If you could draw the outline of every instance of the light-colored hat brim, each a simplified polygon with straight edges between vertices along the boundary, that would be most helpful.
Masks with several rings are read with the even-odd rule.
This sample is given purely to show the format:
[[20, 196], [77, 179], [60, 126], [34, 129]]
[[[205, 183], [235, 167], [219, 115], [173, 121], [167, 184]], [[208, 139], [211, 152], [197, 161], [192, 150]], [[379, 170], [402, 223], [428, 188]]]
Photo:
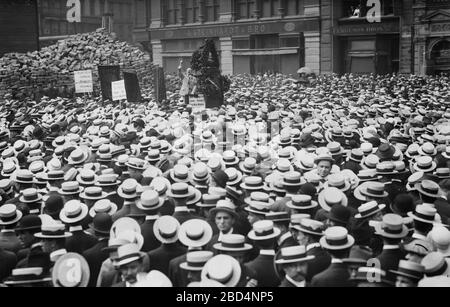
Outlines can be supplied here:
[[213, 235], [213, 231], [211, 227], [206, 221], [202, 221], [203, 225], [204, 233], [202, 237], [197, 240], [193, 240], [187, 237], [187, 236], [182, 224], [181, 226], [178, 234], [178, 238], [181, 243], [186, 246], [191, 247], [201, 247], [207, 245], [210, 241]]
[[249, 232], [248, 237], [250, 239], [254, 241], [260, 241], [277, 238], [281, 233], [281, 231], [279, 228], [275, 227], [273, 228], [274, 232], [272, 234], [264, 236], [256, 236], [255, 231], [253, 230]]
[[418, 167], [418, 162], [414, 163], [413, 168], [415, 170], [418, 172], [426, 172], [424, 173], [430, 172], [436, 169], [437, 165], [436, 162], [433, 161], [431, 167], [427, 169], [422, 169]]
[[354, 216], [357, 219], [362, 219], [370, 217], [378, 213], [379, 212], [380, 212], [386, 208], [386, 205], [382, 204], [380, 205], [379, 205], [377, 210], [370, 212], [370, 214], [366, 215], [363, 216], [359, 213]]
[[300, 258], [287, 260], [282, 259], [278, 260], [275, 261], [276, 264], [283, 264], [300, 263], [307, 262], [315, 259], [315, 256], [308, 256], [304, 258]]
[[[238, 261], [233, 258], [232, 264], [233, 268], [233, 272], [232, 276], [229, 281], [223, 284], [226, 287], [236, 287], [239, 282], [241, 278], [242, 269]], [[205, 265], [202, 270], [201, 276], [202, 280], [207, 279], [209, 279], [207, 275], [207, 265]]]
[[402, 232], [398, 234], [393, 234], [385, 232], [382, 227], [382, 223], [379, 223], [375, 225], [375, 233], [383, 237], [395, 239], [400, 239], [406, 237], [409, 233], [409, 232], [408, 228], [404, 225], [402, 225]]
[[[112, 203], [110, 204], [112, 209], [108, 212], [104, 212], [111, 216], [117, 212], [118, 208], [116, 204]], [[97, 212], [93, 209], [95, 209], [95, 207], [92, 207], [89, 211], [89, 215], [93, 218], [98, 214], [102, 212]]]
[[5, 226], [14, 224], [18, 222], [23, 217], [23, 213], [19, 210], [16, 210], [16, 218], [14, 220], [6, 222], [4, 222], [0, 220], [0, 225]]
[[311, 205], [307, 206], [302, 206], [300, 207], [293, 205], [292, 200], [286, 203], [286, 206], [291, 209], [298, 210], [306, 210], [315, 208], [319, 206], [318, 202], [317, 202], [313, 200], [311, 201]]
[[44, 235], [41, 233], [37, 233], [34, 235], [36, 238], [45, 239], [52, 239], [67, 238], [72, 236], [72, 233], [68, 232], [65, 232], [64, 235], [50, 236], [52, 235]]
[[198, 202], [202, 199], [202, 193], [197, 189], [193, 188], [194, 190], [194, 195], [195, 195], [193, 199], [191, 200], [189, 200], [185, 203], [188, 205], [192, 205]]
[[345, 245], [335, 246], [329, 245], [326, 241], [326, 237], [324, 236], [320, 239], [320, 243], [321, 245], [324, 249], [335, 250], [343, 250], [351, 248], [354, 244], [355, 243], [355, 239], [352, 236], [348, 235], [348, 241]]
[[102, 192], [102, 195], [101, 196], [93, 197], [87, 196], [85, 192], [81, 193], [80, 193], [79, 197], [82, 199], [89, 200], [99, 200], [104, 199], [109, 195], [105, 192]]
[[84, 189], [83, 187], [78, 187], [80, 188], [76, 191], [67, 192], [62, 190], [61, 188], [58, 192], [60, 195], [76, 195], [81, 193], [85, 190]]
[[217, 243], [213, 245], [213, 248], [219, 251], [230, 252], [245, 252], [250, 250], [254, 247], [253, 246], [247, 243], [244, 244], [244, 247], [238, 248], [231, 248], [223, 247], [221, 243]]
[[[319, 204], [325, 211], [330, 212], [331, 208], [326, 202], [324, 198], [324, 193], [322, 193], [326, 190], [323, 190], [320, 194], [319, 192], [318, 201]], [[342, 192], [343, 196], [343, 199], [341, 205], [345, 207], [349, 206], [348, 205], [348, 199], [346, 195]]]
[[70, 218], [65, 215], [65, 212], [64, 207], [61, 211], [59, 215], [61, 221], [66, 224], [72, 224], [77, 223], [82, 221], [88, 216], [89, 212], [89, 208], [85, 205], [83, 204], [81, 207], [81, 211], [80, 215], [74, 218]]
[[38, 194], [38, 198], [33, 200], [27, 200], [23, 198], [25, 197], [21, 196], [19, 199], [20, 202], [25, 203], [33, 203], [42, 201], [43, 197], [42, 199], [42, 195]]
[[407, 215], [415, 220], [429, 224], [434, 224], [432, 225], [436, 224], [436, 221], [432, 220], [434, 221], [427, 220], [419, 217], [414, 214], [414, 212], [408, 212]]

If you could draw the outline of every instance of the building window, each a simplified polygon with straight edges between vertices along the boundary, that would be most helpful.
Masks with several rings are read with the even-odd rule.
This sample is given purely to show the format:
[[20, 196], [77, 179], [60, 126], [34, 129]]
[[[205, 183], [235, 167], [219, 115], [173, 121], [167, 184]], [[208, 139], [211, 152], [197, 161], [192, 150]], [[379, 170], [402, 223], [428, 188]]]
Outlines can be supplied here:
[[280, 36], [280, 47], [285, 48], [300, 47], [300, 35], [297, 35], [293, 36]]
[[205, 21], [209, 22], [216, 21], [219, 19], [219, 15], [220, 5], [219, 0], [206, 0], [205, 3]]
[[237, 12], [238, 19], [248, 19], [253, 18], [253, 14], [256, 8], [255, 4], [255, 0], [236, 0], [236, 4]]
[[262, 17], [274, 17], [278, 16], [278, 10], [280, 6], [280, 0], [263, 0], [262, 3]]
[[178, 9], [177, 0], [166, 0], [164, 1], [163, 2], [163, 10], [165, 18], [167, 24], [177, 24], [178, 22]]
[[274, 49], [279, 48], [280, 44], [280, 40], [278, 34], [272, 34], [268, 35], [257, 35], [252, 37], [254, 40], [254, 49]]
[[198, 22], [199, 12], [199, 1], [197, 0], [186, 0], [185, 3], [185, 9], [186, 23], [194, 23]]
[[286, 3], [286, 15], [289, 16], [294, 16], [303, 15], [304, 13], [304, 0], [287, 0]]
[[236, 50], [243, 50], [250, 49], [250, 41], [248, 37], [247, 38], [237, 39], [233, 39], [233, 49]]

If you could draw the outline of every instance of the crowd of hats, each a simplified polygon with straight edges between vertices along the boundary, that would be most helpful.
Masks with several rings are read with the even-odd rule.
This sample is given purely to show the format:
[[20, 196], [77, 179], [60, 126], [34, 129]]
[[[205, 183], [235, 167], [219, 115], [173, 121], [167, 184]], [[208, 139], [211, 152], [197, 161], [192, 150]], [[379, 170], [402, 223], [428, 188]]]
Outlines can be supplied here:
[[[0, 262], [8, 273], [0, 278], [8, 287], [32, 284], [60, 287], [114, 286], [104, 275], [112, 274], [120, 283], [122, 268], [139, 261], [144, 269], [136, 278], [136, 287], [189, 286], [193, 287], [265, 285], [261, 272], [252, 273], [253, 260], [261, 255], [272, 257], [270, 269], [275, 271], [274, 285], [284, 284], [286, 267], [299, 263], [312, 266], [319, 257], [311, 251], [319, 247], [333, 264], [343, 262], [348, 270], [347, 285], [448, 285], [446, 257], [450, 256], [450, 110], [448, 77], [331, 75], [319, 77], [315, 85], [308, 87], [284, 76], [268, 75], [234, 77], [223, 107], [194, 116], [176, 94], [164, 108], [153, 101], [124, 108], [110, 104], [45, 98], [30, 109], [11, 110], [11, 102], [3, 107], [0, 135], [0, 222], [1, 232], [0, 251], [15, 257], [15, 263]], [[27, 230], [33, 234], [33, 245], [52, 240], [65, 242], [65, 248], [47, 253], [41, 249], [39, 256], [47, 255], [48, 263], [33, 261], [35, 247], [17, 237]], [[382, 259], [384, 251], [394, 247], [402, 252], [394, 266], [372, 267], [370, 259]], [[65, 278], [68, 262], [80, 262], [80, 278], [75, 281]], [[216, 217], [226, 215], [234, 222], [231, 233], [221, 233]], [[307, 285], [317, 286], [326, 271], [325, 267], [313, 276], [304, 276]], [[181, 251], [176, 258], [156, 257], [168, 245]], [[84, 246], [73, 248], [81, 230], [88, 238]], [[90, 257], [94, 245], [103, 251], [101, 261]], [[187, 274], [199, 276], [197, 281], [186, 283]], [[173, 260], [180, 260], [175, 267], [183, 273], [173, 273]], [[374, 281], [367, 278], [371, 273], [382, 277]], [[286, 238], [290, 238], [291, 246], [284, 245]]]

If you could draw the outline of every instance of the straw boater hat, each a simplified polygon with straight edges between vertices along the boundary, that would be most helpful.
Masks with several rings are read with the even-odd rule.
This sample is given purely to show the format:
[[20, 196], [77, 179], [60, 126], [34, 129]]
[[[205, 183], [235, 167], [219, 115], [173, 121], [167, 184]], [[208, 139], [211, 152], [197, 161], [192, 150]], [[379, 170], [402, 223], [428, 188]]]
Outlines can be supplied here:
[[241, 189], [252, 191], [255, 191], [262, 190], [264, 186], [263, 181], [261, 177], [251, 176], [244, 178], [244, 182], [240, 184]]
[[367, 198], [372, 198], [381, 199], [387, 197], [389, 194], [385, 190], [385, 185], [384, 183], [376, 182], [364, 182], [364, 183], [357, 187], [354, 191], [354, 195], [358, 200], [363, 201], [367, 201]]
[[325, 231], [325, 235], [320, 239], [320, 244], [324, 249], [333, 250], [344, 250], [349, 249], [355, 244], [355, 239], [350, 235], [348, 233], [347, 229], [340, 227], [330, 227]]
[[140, 248], [139, 248], [138, 244], [130, 243], [132, 244], [127, 244], [119, 247], [117, 250], [117, 258], [114, 263], [115, 266], [120, 267], [124, 266], [133, 262], [140, 260], [144, 257], [144, 253], [140, 252]]
[[107, 193], [103, 191], [101, 187], [87, 187], [81, 194], [80, 192], [80, 197], [81, 199], [90, 200], [100, 200], [105, 198], [109, 195]]
[[47, 276], [46, 272], [45, 272], [44, 268], [40, 267], [30, 267], [28, 268], [14, 269], [11, 274], [11, 277], [4, 282], [5, 285], [10, 286], [16, 286], [27, 285], [34, 284], [32, 285], [42, 284], [50, 282], [52, 278]]
[[226, 287], [235, 287], [239, 282], [241, 278], [241, 267], [238, 261], [234, 258], [230, 256], [226, 255], [217, 255], [209, 260], [205, 265], [201, 272], [202, 279], [208, 279], [216, 281], [221, 283]]
[[294, 195], [286, 204], [287, 207], [291, 209], [300, 210], [307, 210], [315, 208], [319, 205], [318, 204], [317, 202], [312, 200], [311, 196], [307, 195]]
[[214, 256], [214, 253], [210, 251], [196, 251], [192, 252], [188, 252], [186, 255], [186, 262], [184, 262], [180, 264], [180, 268], [187, 271], [196, 271], [201, 272], [206, 263]]
[[172, 185], [169, 191], [167, 191], [167, 196], [168, 196], [175, 199], [189, 199], [195, 196], [196, 193], [194, 188], [186, 183], [176, 183]]
[[383, 218], [383, 222], [375, 224], [375, 230], [376, 234], [386, 238], [401, 239], [407, 236], [409, 232], [408, 228], [404, 224], [403, 219], [401, 216], [394, 214], [386, 214]]
[[77, 195], [83, 192], [84, 188], [79, 186], [79, 184], [77, 181], [74, 181], [70, 182], [66, 182], [62, 183], [61, 188], [58, 192], [59, 194], [64, 196], [67, 195]]
[[344, 192], [348, 191], [351, 187], [351, 185], [349, 181], [345, 179], [345, 177], [341, 174], [330, 174], [327, 179], [327, 181], [324, 185], [324, 188], [333, 187], [334, 187]]
[[332, 206], [339, 204], [344, 206], [345, 208], [348, 204], [348, 199], [346, 195], [340, 190], [334, 187], [329, 187], [331, 188], [326, 188], [321, 191], [318, 197], [319, 206], [320, 205], [325, 211], [329, 212], [330, 211]]
[[127, 179], [118, 187], [117, 192], [117, 194], [124, 199], [135, 199], [138, 197], [137, 193], [137, 189], [139, 185], [139, 184], [135, 179], [129, 178], [131, 179]]
[[97, 177], [97, 181], [95, 184], [96, 186], [101, 187], [112, 187], [120, 185], [121, 182], [118, 179], [119, 176], [116, 174], [104, 174]]
[[189, 247], [201, 247], [207, 245], [211, 239], [213, 235], [213, 231], [209, 223], [203, 220], [197, 219], [193, 219], [187, 221], [182, 224], [179, 233], [179, 239], [182, 244]]
[[420, 193], [429, 197], [435, 198], [439, 198], [442, 194], [440, 188], [438, 184], [430, 180], [424, 180], [419, 183], [415, 183], [415, 189]]
[[12, 204], [7, 204], [0, 207], [0, 226], [3, 226], [12, 225], [16, 223], [21, 219], [23, 215], [21, 211], [17, 210], [17, 209], [16, 205]]
[[390, 270], [390, 272], [397, 276], [400, 276], [408, 278], [417, 281], [417, 282], [423, 278], [425, 269], [423, 265], [414, 262], [402, 260], [400, 262], [397, 270]]
[[97, 201], [94, 205], [89, 211], [89, 215], [93, 218], [98, 214], [103, 213], [105, 213], [111, 216], [116, 213], [118, 208], [116, 204], [107, 199], [104, 199]]
[[47, 223], [43, 223], [41, 227], [41, 232], [34, 235], [36, 238], [43, 239], [55, 239], [66, 238], [71, 236], [73, 235], [69, 232], [65, 232], [65, 225], [61, 223], [53, 221]]
[[386, 205], [382, 204], [379, 205], [376, 201], [370, 201], [372, 202], [365, 203], [358, 207], [358, 212], [355, 216], [356, 219], [364, 219], [372, 216], [379, 212], [380, 212], [386, 208]]
[[236, 206], [229, 200], [219, 200], [217, 203], [216, 207], [210, 210], [210, 217], [212, 217], [214, 219], [217, 213], [222, 212], [228, 213], [230, 215], [236, 219], [238, 219], [239, 216], [238, 215], [236, 212]]
[[324, 235], [325, 225], [324, 223], [311, 219], [309, 215], [305, 215], [301, 214], [300, 215], [292, 215], [291, 217], [291, 221], [290, 228], [292, 228], [303, 233], [320, 237]]
[[40, 195], [36, 189], [32, 188], [31, 188], [23, 191], [21, 196], [19, 197], [19, 201], [23, 203], [34, 203], [42, 201], [42, 195]]
[[250, 250], [253, 248], [252, 245], [246, 243], [246, 239], [243, 235], [235, 234], [227, 234], [229, 235], [224, 235], [221, 241], [217, 243], [213, 246], [216, 250], [224, 253], [237, 252], [245, 252]]
[[158, 209], [162, 207], [164, 203], [164, 199], [160, 198], [158, 192], [153, 190], [147, 190], [142, 193], [140, 197], [140, 201], [138, 201], [136, 205], [139, 209], [145, 211], [143, 212], [149, 211], [153, 211]]
[[71, 200], [65, 204], [63, 209], [60, 212], [60, 220], [66, 224], [76, 224], [81, 222], [85, 219], [89, 212], [89, 211], [88, 207], [84, 204], [77, 200]]
[[242, 180], [243, 176], [242, 173], [234, 168], [228, 168], [224, 170], [228, 177], [227, 185], [232, 186], [239, 184]]
[[281, 250], [281, 259], [275, 261], [276, 264], [281, 264], [281, 265], [285, 264], [300, 263], [307, 262], [312, 260], [315, 259], [315, 256], [309, 255], [307, 255], [306, 247], [304, 246], [291, 246], [293, 247], [289, 247], [283, 248]]
[[436, 162], [433, 161], [432, 157], [428, 156], [424, 156], [417, 159], [416, 158], [416, 163], [414, 163], [413, 167], [415, 171], [420, 172], [420, 171], [425, 172], [425, 173], [434, 171], [436, 168]]
[[178, 234], [180, 229], [180, 225], [178, 221], [174, 218], [170, 216], [164, 216], [156, 220], [153, 226], [153, 230], [156, 238], [160, 242], [164, 244], [169, 244], [174, 243], [178, 241]]
[[169, 175], [172, 180], [177, 183], [189, 183], [190, 179], [190, 173], [188, 167], [184, 165], [176, 165], [174, 168], [169, 171]]
[[274, 223], [271, 221], [266, 220], [262, 220], [257, 222], [253, 224], [253, 229], [249, 232], [248, 237], [250, 239], [254, 241], [262, 241], [277, 238], [281, 233], [280, 229], [274, 227]]
[[415, 220], [425, 223], [431, 224], [435, 224], [436, 214], [437, 214], [437, 210], [431, 206], [426, 204], [422, 205], [420, 205], [416, 206], [415, 212], [409, 212], [407, 215]]

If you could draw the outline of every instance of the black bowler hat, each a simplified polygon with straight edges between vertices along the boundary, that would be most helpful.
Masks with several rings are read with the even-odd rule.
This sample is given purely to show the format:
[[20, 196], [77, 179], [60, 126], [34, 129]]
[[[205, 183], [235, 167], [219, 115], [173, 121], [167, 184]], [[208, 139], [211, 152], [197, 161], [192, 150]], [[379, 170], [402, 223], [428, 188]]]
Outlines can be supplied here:
[[333, 206], [330, 211], [327, 215], [328, 219], [335, 222], [347, 225], [348, 224], [351, 217], [351, 213], [350, 209], [339, 204], [334, 206]]
[[27, 215], [22, 218], [19, 223], [16, 229], [14, 230], [19, 231], [31, 231], [36, 230], [34, 231], [39, 232], [41, 228], [42, 222], [41, 218], [39, 216], [35, 215]]
[[106, 213], [97, 213], [93, 219], [92, 228], [95, 232], [96, 233], [103, 235], [109, 235], [111, 228], [113, 224], [112, 219], [110, 215]]
[[64, 201], [62, 197], [58, 195], [51, 195], [47, 200], [45, 203], [44, 212], [44, 213], [49, 215], [53, 218], [55, 219], [59, 219], [59, 214], [62, 209], [63, 209], [64, 205]]

